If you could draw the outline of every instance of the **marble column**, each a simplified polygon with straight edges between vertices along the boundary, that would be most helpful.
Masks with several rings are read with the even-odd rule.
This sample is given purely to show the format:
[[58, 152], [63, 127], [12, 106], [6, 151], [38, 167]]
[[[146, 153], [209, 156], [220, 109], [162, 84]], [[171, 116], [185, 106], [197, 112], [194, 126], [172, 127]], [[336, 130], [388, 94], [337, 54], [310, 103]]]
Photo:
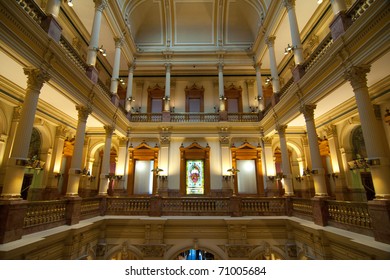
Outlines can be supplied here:
[[104, 127], [106, 134], [104, 150], [103, 155], [101, 172], [100, 176], [99, 195], [107, 195], [108, 185], [109, 187], [110, 161], [110, 156], [111, 148], [112, 136], [115, 128], [112, 126], [108, 125], [104, 126]]
[[53, 199], [58, 193], [58, 185], [60, 178], [63, 175], [59, 172], [61, 171], [61, 167], [64, 144], [68, 130], [66, 127], [60, 125], [56, 129], [56, 133], [54, 141], [53, 153], [52, 160], [50, 164], [49, 172], [48, 177], [48, 185], [45, 190], [45, 199]]
[[314, 120], [314, 110], [316, 107], [316, 105], [303, 105], [300, 109], [301, 113], [303, 113], [305, 119], [308, 138], [311, 159], [312, 165], [312, 176], [314, 183], [315, 193], [315, 197], [328, 196], [325, 179], [325, 171], [323, 167], [319, 149], [318, 141], [318, 137], [316, 131]]
[[117, 192], [119, 192], [125, 194], [127, 193], [126, 190], [128, 175], [128, 171], [127, 173], [128, 168], [127, 164], [128, 160], [128, 154], [129, 138], [127, 137], [120, 137], [119, 140], [118, 161], [116, 165], [115, 175], [121, 177], [117, 177], [117, 182], [116, 186]]
[[165, 88], [164, 107], [164, 112], [170, 112], [170, 100], [171, 82], [171, 65], [172, 64], [168, 63], [166, 64], [165, 65], [166, 69]]
[[282, 159], [282, 163], [283, 179], [282, 183], [285, 190], [285, 196], [293, 196], [294, 194], [293, 187], [292, 176], [289, 157], [286, 138], [285, 136], [285, 132], [287, 127], [287, 125], [277, 125], [276, 128], [277, 131], [279, 136], [280, 146]]
[[24, 68], [24, 74], [28, 76], [27, 83], [26, 93], [21, 111], [19, 124], [15, 133], [15, 138], [10, 157], [7, 163], [6, 171], [3, 188], [1, 196], [3, 198], [20, 198], [20, 194], [24, 176], [25, 169], [25, 165], [28, 155], [31, 137], [40, 91], [44, 83], [49, 80], [49, 76], [45, 71], [31, 67]]
[[131, 111], [132, 103], [135, 101], [132, 96], [133, 94], [133, 79], [134, 71], [136, 66], [134, 62], [133, 64], [130, 65], [128, 71], [129, 69], [128, 76], [128, 83], [126, 93], [125, 109], [128, 113], [129, 112]]
[[329, 148], [330, 152], [331, 162], [333, 173], [331, 178], [335, 183], [335, 194], [337, 200], [347, 200], [347, 188], [345, 172], [343, 166], [342, 158], [339, 144], [337, 136], [337, 131], [335, 125], [330, 125], [325, 127], [325, 131], [328, 141]]
[[86, 122], [89, 115], [92, 111], [91, 108], [80, 105], [76, 105], [76, 109], [78, 112], [78, 121], [75, 138], [74, 148], [72, 157], [71, 161], [71, 165], [68, 173], [69, 173], [67, 189], [66, 194], [67, 197], [78, 197], [78, 193], [80, 178], [82, 170], [82, 158], [86, 127]]
[[259, 63], [255, 65], [256, 75], [257, 93], [258, 107], [259, 111], [263, 111], [265, 107], [264, 103], [264, 99], [262, 86], [261, 71], [261, 63]]
[[45, 12], [47, 16], [47, 17], [42, 20], [41, 25], [41, 26], [55, 42], [59, 42], [61, 35], [62, 29], [58, 22], [58, 17], [61, 5], [61, 0], [48, 0], [46, 5]]
[[330, 25], [331, 34], [334, 41], [343, 34], [345, 33], [345, 32], [352, 23], [352, 20], [347, 16], [346, 12], [347, 8], [345, 0], [330, 0], [331, 4], [333, 13], [334, 14], [334, 18]]
[[272, 148], [272, 142], [273, 138], [271, 137], [262, 137], [262, 141], [264, 153], [264, 158], [266, 169], [266, 196], [279, 196], [279, 192], [276, 188], [275, 180], [276, 176], [276, 171], [274, 159], [274, 156]]
[[270, 64], [272, 80], [273, 93], [276, 94], [280, 92], [280, 83], [278, 73], [277, 65], [274, 47], [274, 43], [276, 38], [275, 36], [270, 36], [265, 39], [265, 42], [268, 47], [269, 54], [270, 58]]
[[377, 200], [378, 199], [390, 199], [390, 160], [386, 153], [386, 149], [382, 140], [385, 136], [383, 130], [379, 129], [372, 104], [369, 95], [366, 75], [370, 70], [370, 66], [352, 66], [345, 73], [345, 78], [350, 81], [354, 92], [359, 115], [368, 158], [368, 165], [369, 163]]
[[300, 38], [299, 30], [295, 9], [295, 0], [283, 0], [283, 3], [287, 10], [289, 20], [290, 28], [290, 32], [292, 41], [292, 45], [294, 54], [294, 60], [296, 65], [300, 65], [304, 63], [304, 59], [303, 55], [302, 44]]
[[114, 61], [111, 80], [110, 88], [110, 92], [112, 95], [112, 101], [117, 107], [119, 103], [119, 97], [117, 93], [118, 89], [119, 75], [120, 66], [121, 48], [123, 44], [124, 40], [123, 37], [116, 37], [118, 38], [114, 38], [115, 44], [115, 52]]
[[101, 24], [102, 14], [103, 10], [108, 6], [107, 0], [94, 0], [95, 6], [95, 12], [92, 29], [87, 56], [87, 65], [89, 66], [87, 70], [87, 76], [95, 83], [97, 83], [98, 75], [97, 71], [95, 67], [96, 63], [96, 59], [97, 53], [99, 49], [99, 36]]
[[224, 88], [224, 82], [223, 71], [224, 65], [223, 63], [219, 63], [218, 66], [218, 91], [220, 104], [219, 105], [219, 110], [220, 112], [224, 112], [226, 110], [225, 105], [226, 97], [225, 99]]

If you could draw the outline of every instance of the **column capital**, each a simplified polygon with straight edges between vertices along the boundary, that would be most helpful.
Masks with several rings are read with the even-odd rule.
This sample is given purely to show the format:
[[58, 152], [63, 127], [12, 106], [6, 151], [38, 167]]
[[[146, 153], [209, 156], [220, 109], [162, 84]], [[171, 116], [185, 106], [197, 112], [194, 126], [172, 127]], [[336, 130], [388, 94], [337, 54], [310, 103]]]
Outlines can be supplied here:
[[326, 134], [327, 138], [331, 138], [337, 136], [337, 131], [335, 126], [333, 125], [328, 125], [324, 127], [324, 130]]
[[222, 72], [224, 67], [224, 63], [220, 62], [221, 63], [218, 63], [217, 67], [219, 72]]
[[258, 63], [254, 63], [254, 67], [256, 71], [256, 72], [260, 72], [262, 64], [262, 62], [256, 62]]
[[92, 111], [91, 108], [81, 105], [76, 105], [76, 109], [78, 112], [78, 117], [79, 121], [86, 122], [89, 115]]
[[274, 46], [274, 42], [276, 38], [277, 37], [272, 35], [265, 38], [265, 43], [268, 47], [269, 48], [270, 48]]
[[102, 12], [108, 5], [107, 0], [93, 0], [95, 4], [95, 9], [98, 11]]
[[290, 9], [293, 9], [295, 6], [295, 0], [283, 0], [283, 4], [289, 12]]
[[313, 104], [310, 104], [306, 105], [302, 105], [300, 108], [300, 112], [304, 115], [305, 121], [310, 121], [314, 120], [314, 110], [316, 107], [317, 106]]
[[360, 66], [353, 66], [348, 69], [347, 70], [344, 75], [345, 79], [347, 79], [351, 84], [353, 88], [353, 90], [356, 90], [363, 87], [367, 87], [367, 75], [370, 71], [370, 65], [364, 65]]
[[133, 73], [136, 68], [136, 64], [134, 61], [133, 63], [129, 63], [128, 66], [129, 67], [128, 70], [130, 73]]
[[281, 125], [277, 124], [275, 128], [279, 135], [280, 136], [284, 136], [285, 132], [287, 128], [287, 125]]
[[20, 120], [22, 107], [21, 106], [17, 106], [13, 108], [13, 113], [12, 120], [14, 121], [18, 121]]
[[114, 37], [115, 47], [116, 48], [120, 48], [122, 47], [124, 42], [124, 38], [122, 37]]
[[106, 125], [102, 127], [105, 129], [106, 135], [107, 137], [111, 137], [115, 129], [115, 127], [111, 125]]
[[48, 81], [50, 77], [49, 74], [41, 69], [39, 69], [32, 67], [25, 67], [24, 69], [23, 67], [24, 73], [24, 74], [28, 76], [27, 85], [27, 90], [40, 92], [41, 89], [44, 83], [44, 82]]
[[60, 126], [57, 126], [56, 131], [56, 136], [58, 137], [65, 138], [67, 133], [69, 132], [68, 128], [62, 125], [58, 125]]
[[273, 137], [263, 137], [261, 138], [265, 146], [266, 145], [272, 145], [272, 143]]
[[119, 137], [119, 146], [121, 147], [126, 146], [129, 140], [129, 138], [127, 137]]
[[167, 72], [170, 72], [172, 65], [171, 63], [165, 63], [164, 65], [166, 69]]

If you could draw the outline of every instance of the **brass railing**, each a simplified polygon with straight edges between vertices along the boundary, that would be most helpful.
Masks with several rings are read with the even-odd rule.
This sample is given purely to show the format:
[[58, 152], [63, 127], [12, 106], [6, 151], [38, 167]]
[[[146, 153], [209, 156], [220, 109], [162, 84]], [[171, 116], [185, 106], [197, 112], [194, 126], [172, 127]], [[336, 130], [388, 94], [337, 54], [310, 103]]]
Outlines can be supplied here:
[[312, 201], [309, 199], [297, 198], [293, 198], [292, 200], [292, 204], [293, 216], [302, 216], [302, 215], [311, 219], [312, 219], [313, 212]]
[[179, 214], [188, 215], [190, 214], [195, 216], [204, 215], [228, 215], [229, 211], [229, 198], [195, 198], [191, 199], [187, 198], [164, 198], [162, 202], [162, 215], [175, 215]]
[[341, 224], [346, 225], [370, 229], [372, 228], [371, 224], [371, 220], [368, 209], [367, 203], [356, 202], [334, 201], [328, 201], [328, 211], [329, 215], [328, 220]]
[[150, 198], [112, 198], [108, 199], [107, 198], [106, 214], [111, 215], [148, 215], [150, 208]]
[[347, 13], [353, 22], [357, 20], [363, 13], [367, 11], [367, 9], [376, 1], [374, 0], [357, 0], [349, 10]]
[[281, 198], [244, 198], [241, 202], [241, 207], [242, 215], [286, 215], [285, 199]]
[[49, 201], [29, 202], [26, 213], [24, 219], [24, 228], [27, 228], [45, 224], [48, 224], [58, 222], [65, 222], [66, 214], [66, 208], [67, 202], [66, 200], [62, 201], [59, 201]]

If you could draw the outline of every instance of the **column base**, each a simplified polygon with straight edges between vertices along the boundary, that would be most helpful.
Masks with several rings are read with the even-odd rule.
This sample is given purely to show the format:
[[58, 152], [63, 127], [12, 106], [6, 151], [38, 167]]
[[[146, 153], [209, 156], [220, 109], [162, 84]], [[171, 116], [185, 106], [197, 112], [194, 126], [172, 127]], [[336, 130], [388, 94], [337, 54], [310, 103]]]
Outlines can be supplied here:
[[226, 111], [220, 111], [219, 114], [219, 121], [227, 121], [228, 119], [228, 112]]
[[113, 93], [111, 93], [111, 101], [115, 106], [119, 106], [119, 103], [120, 99], [118, 95], [119, 94]]
[[171, 116], [170, 117], [171, 113], [169, 111], [166, 111], [162, 112], [162, 122], [170, 122]]
[[311, 199], [312, 203], [313, 215], [313, 222], [318, 225], [325, 226], [328, 224], [328, 215], [329, 217], [326, 200], [328, 199], [328, 196], [317, 196], [317, 193], [315, 197]]
[[87, 77], [95, 84], [97, 84], [98, 80], [98, 75], [99, 73], [95, 67], [91, 65], [92, 66], [88, 66], [86, 72]]
[[385, 243], [390, 244], [390, 199], [382, 200], [376, 199], [368, 202], [368, 208], [371, 218], [374, 235], [375, 240], [381, 242]]
[[303, 66], [304, 65], [297, 65], [293, 70], [292, 72], [293, 76], [294, 82], [298, 82], [305, 74], [305, 70]]
[[16, 200], [0, 201], [0, 220], [2, 221], [0, 224], [0, 244], [2, 244], [21, 239], [23, 233], [24, 219], [27, 208], [28, 202], [20, 199]]
[[81, 205], [82, 199], [79, 197], [68, 197], [67, 195], [66, 199], [68, 202], [68, 203], [66, 207], [66, 223], [67, 225], [71, 225], [79, 223], [80, 219], [81, 211]]
[[41, 23], [41, 25], [42, 29], [46, 31], [51, 38], [56, 42], [58, 43], [60, 41], [62, 30], [62, 28], [57, 21], [52, 15], [48, 15]]
[[333, 40], [334, 41], [340, 36], [345, 33], [346, 30], [351, 26], [352, 22], [352, 20], [347, 16], [345, 12], [339, 12], [341, 13], [337, 14], [331, 23], [329, 27], [330, 28]]

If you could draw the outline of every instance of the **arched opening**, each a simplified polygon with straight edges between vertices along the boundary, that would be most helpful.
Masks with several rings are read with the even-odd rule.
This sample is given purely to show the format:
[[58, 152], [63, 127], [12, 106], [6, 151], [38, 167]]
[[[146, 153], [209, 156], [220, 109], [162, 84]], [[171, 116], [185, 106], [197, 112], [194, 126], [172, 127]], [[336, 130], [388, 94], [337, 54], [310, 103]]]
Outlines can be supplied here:
[[214, 260], [215, 258], [214, 254], [213, 253], [206, 250], [201, 249], [197, 249], [191, 248], [192, 249], [185, 250], [179, 253], [175, 259], [180, 260]]

